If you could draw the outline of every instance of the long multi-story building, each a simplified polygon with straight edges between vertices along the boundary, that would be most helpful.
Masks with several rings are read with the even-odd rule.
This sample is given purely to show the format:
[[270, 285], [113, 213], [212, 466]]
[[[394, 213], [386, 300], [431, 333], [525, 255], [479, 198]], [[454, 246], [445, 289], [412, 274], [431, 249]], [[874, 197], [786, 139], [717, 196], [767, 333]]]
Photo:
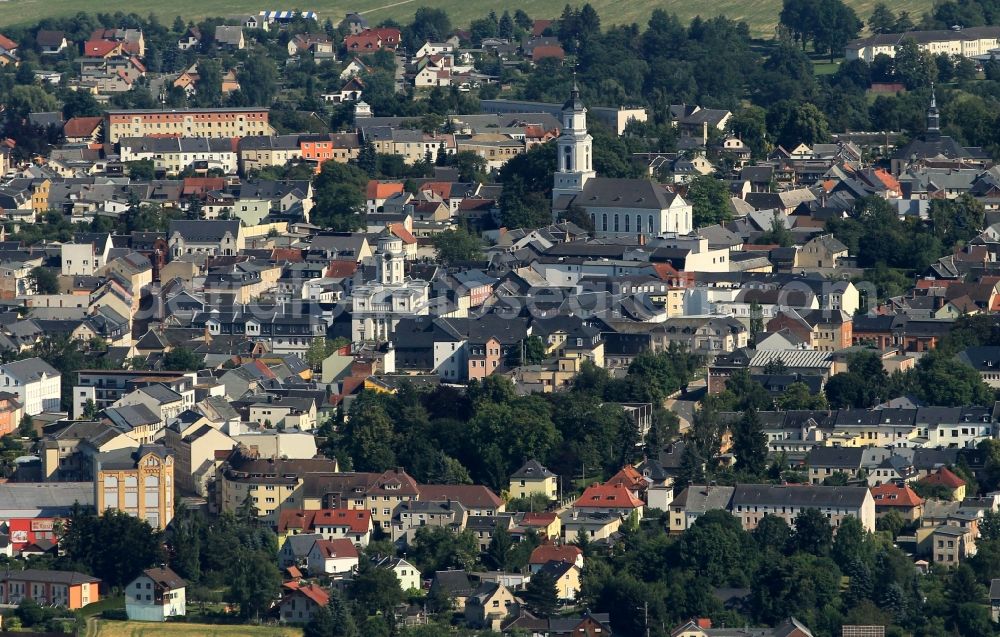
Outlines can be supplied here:
[[252, 107], [248, 108], [159, 109], [111, 110], [107, 112], [105, 129], [107, 143], [118, 143], [120, 139], [128, 137], [187, 137], [236, 138], [271, 135], [274, 131], [269, 122], [269, 113], [267, 108]]
[[1000, 47], [1000, 27], [994, 26], [973, 27], [942, 30], [913, 31], [891, 34], [878, 34], [849, 42], [845, 49], [846, 60], [861, 59], [871, 64], [879, 54], [894, 57], [899, 46], [907, 39], [913, 39], [920, 49], [934, 55], [942, 53], [952, 56], [971, 57], [989, 56], [990, 51]]

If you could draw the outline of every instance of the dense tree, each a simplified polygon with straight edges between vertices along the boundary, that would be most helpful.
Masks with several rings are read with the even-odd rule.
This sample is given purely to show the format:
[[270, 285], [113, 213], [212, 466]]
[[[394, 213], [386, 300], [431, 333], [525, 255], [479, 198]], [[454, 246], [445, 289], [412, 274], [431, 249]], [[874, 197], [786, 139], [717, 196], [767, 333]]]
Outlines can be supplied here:
[[163, 369], [173, 371], [197, 371], [201, 366], [204, 359], [189, 348], [183, 347], [177, 347], [164, 354], [163, 359]]
[[271, 606], [280, 591], [281, 575], [275, 563], [275, 555], [265, 551], [244, 548], [239, 550], [236, 559], [231, 563], [229, 573], [229, 599], [238, 605], [240, 616], [245, 619], [259, 619]]
[[433, 243], [438, 260], [446, 265], [464, 261], [472, 261], [480, 259], [482, 255], [481, 250], [482, 244], [479, 238], [470, 234], [464, 227], [437, 233], [433, 238]]
[[548, 573], [543, 571], [534, 574], [526, 586], [522, 596], [530, 611], [538, 617], [548, 617], [554, 614], [558, 605], [558, 596], [555, 577]]
[[314, 183], [314, 207], [311, 213], [312, 221], [317, 225], [339, 231], [353, 231], [363, 226], [363, 214], [365, 202], [365, 190], [369, 179], [367, 174], [357, 166], [333, 161], [324, 162], [321, 170]]
[[396, 465], [396, 455], [394, 449], [393, 423], [388, 413], [383, 399], [377, 393], [364, 391], [351, 404], [348, 420], [343, 430], [354, 469], [360, 471], [384, 471]]
[[107, 586], [122, 587], [133, 579], [141, 570], [162, 561], [161, 547], [159, 541], [159, 532], [155, 531], [144, 521], [118, 510], [108, 510], [99, 517], [75, 508], [66, 524], [66, 531], [60, 542], [61, 549], [72, 564], [87, 569], [102, 580]]
[[689, 184], [686, 199], [693, 207], [693, 223], [697, 227], [719, 224], [731, 220], [731, 214], [729, 202], [730, 197], [729, 190], [724, 182], [711, 176], [698, 176]]
[[768, 109], [766, 120], [768, 129], [782, 146], [791, 148], [800, 143], [810, 145], [827, 142], [831, 138], [826, 117], [814, 104], [797, 102], [790, 100], [781, 100]]
[[829, 551], [832, 537], [832, 529], [827, 519], [818, 509], [808, 508], [801, 511], [795, 518], [793, 540], [798, 550], [818, 556], [826, 555]]
[[752, 476], [756, 476], [762, 474], [765, 468], [767, 459], [767, 438], [763, 430], [763, 426], [756, 409], [751, 407], [744, 412], [742, 416], [733, 426], [733, 452], [737, 459], [739, 469]]
[[254, 54], [246, 60], [237, 76], [240, 84], [240, 89], [233, 93], [233, 101], [252, 106], [271, 106], [277, 91], [278, 73], [275, 64], [271, 58], [262, 54]]
[[58, 279], [53, 271], [44, 267], [39, 266], [31, 269], [28, 275], [28, 279], [30, 284], [38, 294], [58, 294], [59, 290]]
[[895, 30], [897, 18], [893, 11], [885, 3], [879, 2], [875, 6], [868, 21], [869, 30], [874, 34], [893, 33]]

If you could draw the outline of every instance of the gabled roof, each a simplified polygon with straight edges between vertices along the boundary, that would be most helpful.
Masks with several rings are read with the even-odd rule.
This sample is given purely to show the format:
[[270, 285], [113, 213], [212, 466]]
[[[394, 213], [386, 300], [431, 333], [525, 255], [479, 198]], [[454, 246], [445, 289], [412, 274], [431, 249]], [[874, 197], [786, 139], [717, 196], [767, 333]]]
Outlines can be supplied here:
[[169, 568], [163, 567], [150, 568], [143, 571], [143, 575], [150, 578], [160, 588], [171, 590], [183, 589], [186, 585], [186, 581]]
[[548, 544], [542, 544], [533, 550], [529, 558], [529, 564], [544, 564], [552, 561], [574, 563], [583, 555], [581, 549], [574, 545], [566, 544], [562, 545]]
[[458, 502], [467, 508], [497, 508], [504, 502], [488, 487], [481, 485], [418, 485], [420, 500], [429, 501], [453, 500]]
[[889, 483], [870, 488], [877, 507], [897, 507], [910, 508], [923, 504], [923, 500], [906, 484]]
[[643, 507], [643, 502], [632, 494], [623, 484], [606, 485], [594, 484], [587, 488], [582, 495], [574, 504], [574, 508], [623, 508], [637, 509]]
[[536, 459], [529, 460], [520, 468], [511, 475], [511, 479], [524, 479], [529, 480], [555, 477], [556, 475], [540, 464]]
[[940, 467], [936, 472], [925, 477], [918, 481], [920, 484], [931, 485], [942, 485], [950, 489], [956, 489], [965, 486], [966, 482], [946, 467]]
[[352, 558], [357, 559], [359, 556], [358, 550], [350, 539], [342, 538], [341, 539], [325, 540], [317, 540], [313, 548], [317, 550], [323, 559], [335, 559]]

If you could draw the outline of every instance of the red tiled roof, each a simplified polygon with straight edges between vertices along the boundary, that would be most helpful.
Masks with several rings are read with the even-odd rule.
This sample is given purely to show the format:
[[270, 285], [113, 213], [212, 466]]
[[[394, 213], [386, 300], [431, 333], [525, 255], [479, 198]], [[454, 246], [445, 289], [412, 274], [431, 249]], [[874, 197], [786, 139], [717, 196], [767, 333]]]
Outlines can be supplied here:
[[439, 196], [443, 199], [448, 199], [451, 195], [452, 184], [449, 182], [427, 182], [420, 186], [420, 192], [431, 192]]
[[286, 569], [287, 574], [292, 578], [297, 579], [301, 578], [302, 574], [300, 570], [294, 565], [289, 565]]
[[458, 502], [467, 508], [496, 508], [502, 504], [502, 500], [488, 487], [481, 485], [419, 485], [420, 501], [436, 501], [453, 500]]
[[402, 223], [393, 223], [388, 226], [389, 232], [402, 240], [404, 244], [415, 244], [417, 241], [415, 237], [404, 227]]
[[529, 564], [544, 564], [551, 561], [571, 563], [575, 563], [582, 554], [581, 549], [573, 545], [565, 545], [543, 544], [533, 550], [529, 558]]
[[377, 476], [373, 481], [368, 484], [367, 495], [408, 495], [415, 496], [420, 493], [419, 488], [415, 480], [402, 469], [390, 469]]
[[304, 595], [309, 599], [318, 605], [325, 607], [329, 601], [329, 594], [322, 588], [315, 584], [308, 584], [308, 585], [296, 587], [295, 591]]
[[72, 117], [64, 124], [64, 135], [68, 138], [72, 138], [91, 137], [99, 126], [102, 124], [103, 118], [99, 117]]
[[534, 61], [540, 60], [546, 58], [555, 58], [561, 60], [565, 58], [565, 53], [561, 46], [555, 45], [540, 45], [533, 48], [531, 56]]
[[542, 35], [547, 28], [551, 27], [554, 21], [549, 19], [538, 19], [534, 21], [532, 27], [532, 36], [538, 37]]
[[577, 508], [612, 508], [619, 509], [630, 508], [635, 509], [643, 506], [643, 502], [637, 498], [622, 484], [608, 485], [594, 484], [586, 489], [581, 497], [572, 505]]
[[622, 484], [631, 490], [638, 489], [645, 486], [645, 480], [641, 474], [631, 465], [626, 465], [617, 473], [604, 484], [609, 485], [613, 485]]
[[225, 188], [225, 179], [220, 177], [188, 177], [183, 180], [182, 194], [188, 195], [216, 190], [220, 191]]
[[272, 251], [271, 258], [272, 260], [277, 261], [300, 262], [304, 260], [302, 250], [298, 248], [276, 248]]
[[966, 485], [965, 481], [960, 478], [946, 467], [941, 467], [937, 472], [929, 475], [921, 479], [918, 483], [933, 485], [942, 485], [951, 489], [955, 489]]
[[323, 558], [358, 558], [359, 554], [353, 542], [348, 539], [336, 539], [332, 540], [317, 540], [315, 544]]
[[0, 35], [0, 47], [8, 51], [13, 51], [18, 48], [18, 44], [12, 40], [1, 34]]
[[395, 194], [399, 194], [403, 192], [403, 182], [381, 182], [377, 180], [370, 180], [367, 185], [366, 190], [366, 198], [370, 200], [373, 199], [385, 199]]
[[310, 510], [282, 510], [277, 523], [277, 533], [283, 533], [291, 529], [307, 530], [312, 528], [312, 521], [315, 515], [316, 511]]
[[347, 277], [351, 276], [356, 272], [358, 264], [355, 260], [345, 259], [333, 259], [330, 263], [325, 274], [326, 277], [332, 278]]
[[898, 192], [901, 190], [901, 185], [895, 177], [883, 169], [876, 169], [874, 172], [874, 176], [888, 189]]
[[524, 514], [520, 522], [521, 526], [529, 526], [533, 527], [537, 526], [542, 527], [550, 525], [556, 520], [557, 516], [556, 512], [529, 512]]
[[347, 509], [323, 509], [314, 512], [315, 516], [312, 521], [313, 527], [322, 526], [347, 527], [350, 533], [362, 534], [371, 531], [371, 512], [366, 509], [357, 510]]
[[871, 490], [876, 506], [884, 506], [909, 508], [923, 504], [923, 499], [918, 496], [908, 485], [902, 484], [888, 483], [876, 487], [872, 487]]
[[89, 40], [84, 45], [84, 57], [106, 57], [119, 47], [120, 43], [112, 41], [102, 40]]

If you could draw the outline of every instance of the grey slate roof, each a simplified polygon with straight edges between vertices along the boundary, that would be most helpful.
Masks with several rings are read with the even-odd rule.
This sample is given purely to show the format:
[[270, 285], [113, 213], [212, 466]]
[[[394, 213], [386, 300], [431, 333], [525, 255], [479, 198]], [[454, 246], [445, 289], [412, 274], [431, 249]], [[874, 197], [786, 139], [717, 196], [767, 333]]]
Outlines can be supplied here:
[[220, 242], [227, 232], [235, 238], [239, 232], [240, 220], [171, 220], [169, 225], [168, 236], [178, 233], [188, 242]]
[[677, 195], [668, 191], [662, 186], [650, 180], [595, 177], [587, 180], [581, 193], [574, 198], [573, 203], [586, 207], [607, 207], [641, 209], [662, 210], [670, 206]]
[[35, 357], [12, 362], [0, 366], [4, 373], [19, 380], [22, 383], [35, 382], [45, 376], [51, 377], [60, 375], [59, 371], [52, 367], [40, 358]]
[[835, 487], [796, 485], [779, 485], [745, 484], [736, 486], [732, 500], [733, 505], [783, 505], [799, 507], [832, 507], [836, 508], [857, 507], [862, 505], [869, 493], [867, 487]]

